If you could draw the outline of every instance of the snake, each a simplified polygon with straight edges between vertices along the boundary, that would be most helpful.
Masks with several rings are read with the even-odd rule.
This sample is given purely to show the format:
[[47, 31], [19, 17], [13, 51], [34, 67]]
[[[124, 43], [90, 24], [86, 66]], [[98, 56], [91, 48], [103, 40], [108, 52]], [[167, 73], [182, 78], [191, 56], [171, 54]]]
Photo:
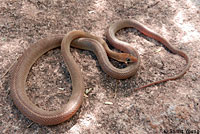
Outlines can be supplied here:
[[[111, 25], [108, 29], [107, 33], [107, 37], [110, 43], [115, 47], [124, 53], [119, 53], [114, 51], [110, 49], [105, 41], [101, 38], [79, 30], [72, 31], [63, 36], [63, 34], [57, 35], [49, 36], [40, 40], [33, 44], [28, 48], [18, 60], [16, 64], [13, 68], [11, 76], [11, 96], [15, 105], [19, 110], [23, 114], [31, 120], [42, 125], [56, 125], [65, 121], [71, 118], [77, 111], [80, 107], [83, 101], [84, 91], [84, 84], [82, 75], [79, 67], [75, 61], [70, 51], [70, 46], [80, 49], [88, 50], [94, 52], [97, 57], [99, 64], [104, 71], [105, 72], [112, 77], [118, 79], [126, 79], [136, 74], [137, 71], [141, 62], [141, 59], [138, 52], [132, 47], [124, 42], [120, 41], [115, 37], [115, 33], [121, 29], [127, 27], [131, 27], [135, 28], [144, 34], [148, 36], [157, 40], [163, 44], [170, 50], [175, 53], [180, 55], [186, 59], [187, 65], [183, 71], [175, 76], [162, 80], [152, 83], [142, 87], [143, 88], [155, 84], [160, 83], [165, 81], [179, 78], [185, 74], [189, 67], [190, 63], [189, 57], [183, 52], [172, 47], [169, 42], [159, 35], [153, 32], [138, 22], [134, 20], [121, 20]], [[26, 80], [30, 70], [32, 66], [38, 58], [47, 52], [57, 47], [61, 47], [61, 53], [70, 75], [72, 82], [72, 93], [67, 103], [63, 105], [60, 109], [53, 111], [48, 111], [38, 107], [31, 101], [27, 95], [26, 90]], [[119, 69], [112, 65], [109, 60], [108, 56], [120, 62], [128, 63], [127, 67]]]

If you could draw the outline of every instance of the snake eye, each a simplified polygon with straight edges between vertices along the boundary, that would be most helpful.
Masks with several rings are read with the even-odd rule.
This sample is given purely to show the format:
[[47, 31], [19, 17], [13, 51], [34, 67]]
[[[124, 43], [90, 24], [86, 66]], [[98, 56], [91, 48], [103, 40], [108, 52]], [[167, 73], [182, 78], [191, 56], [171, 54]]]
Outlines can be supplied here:
[[131, 61], [130, 58], [126, 58], [126, 62], [130, 62]]

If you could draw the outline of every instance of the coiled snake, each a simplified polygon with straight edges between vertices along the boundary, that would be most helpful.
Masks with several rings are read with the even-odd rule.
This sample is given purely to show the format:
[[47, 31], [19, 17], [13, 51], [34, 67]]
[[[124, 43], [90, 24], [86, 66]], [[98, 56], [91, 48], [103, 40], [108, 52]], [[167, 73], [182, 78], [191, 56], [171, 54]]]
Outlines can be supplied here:
[[[76, 64], [70, 51], [70, 46], [82, 49], [93, 51], [97, 56], [99, 63], [104, 71], [111, 76], [117, 79], [125, 79], [134, 75], [137, 71], [141, 61], [138, 53], [131, 47], [127, 45], [127, 43], [120, 41], [115, 37], [115, 33], [119, 30], [126, 27], [131, 27], [135, 28], [141, 32], [145, 35], [154, 39], [160, 42], [165, 46], [172, 52], [181, 56], [185, 58], [187, 64], [184, 70], [175, 76], [166, 79], [151, 83], [140, 88], [143, 88], [155, 84], [170, 80], [176, 79], [182, 77], [189, 68], [191, 63], [188, 56], [183, 52], [171, 46], [169, 42], [158, 34], [154, 33], [143, 25], [138, 22], [134, 20], [121, 20], [111, 25], [108, 29], [107, 38], [112, 45], [125, 53], [118, 53], [113, 51], [109, 49], [106, 43], [103, 39], [81, 31], [74, 31], [70, 32], [66, 35], [57, 35], [49, 37], [42, 39], [34, 44], [31, 48], [27, 49], [18, 61], [13, 71], [11, 81], [11, 95], [14, 103], [21, 112], [31, 120], [40, 124], [47, 125], [54, 125], [63, 122], [73, 116], [79, 108], [82, 103], [83, 99], [84, 91], [83, 79], [79, 68], [77, 64]], [[72, 82], [73, 91], [68, 103], [64, 105], [61, 109], [54, 111], [46, 111], [38, 107], [31, 102], [28, 97], [25, 90], [26, 80], [28, 74], [31, 67], [38, 58], [49, 50], [61, 46], [61, 52], [63, 57], [71, 76]], [[125, 68], [119, 69], [113, 66], [109, 61], [107, 55], [121, 62], [127, 62], [131, 63]]]

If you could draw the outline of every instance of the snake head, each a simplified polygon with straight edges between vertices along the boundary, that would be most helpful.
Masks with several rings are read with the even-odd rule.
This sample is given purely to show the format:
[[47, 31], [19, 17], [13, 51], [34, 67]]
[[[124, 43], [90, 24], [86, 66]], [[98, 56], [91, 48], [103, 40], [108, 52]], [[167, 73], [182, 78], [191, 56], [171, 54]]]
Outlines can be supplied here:
[[120, 57], [120, 61], [126, 63], [126, 64], [129, 63], [134, 63], [138, 61], [138, 59], [134, 56], [131, 54], [125, 53], [121, 53]]

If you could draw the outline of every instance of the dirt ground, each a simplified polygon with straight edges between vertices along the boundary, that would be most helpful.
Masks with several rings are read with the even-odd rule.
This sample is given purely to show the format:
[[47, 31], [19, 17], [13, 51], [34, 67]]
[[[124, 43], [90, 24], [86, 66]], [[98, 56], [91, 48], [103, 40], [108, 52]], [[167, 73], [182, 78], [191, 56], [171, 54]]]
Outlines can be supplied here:
[[[94, 133], [105, 134], [109, 133], [122, 134], [132, 133], [136, 134], [175, 133], [200, 133], [200, 44], [200, 0], [194, 0], [129, 0], [59, 0], [0, 0], [0, 89], [0, 133], [13, 134], [30, 133], [47, 134], [59, 133], [80, 134], [87, 134]], [[190, 56], [192, 63], [191, 68], [182, 78], [149, 87], [139, 91], [134, 91], [135, 88], [154, 81], [174, 75], [182, 70], [185, 65], [185, 60], [181, 57], [173, 54], [166, 50], [161, 44], [154, 40], [146, 37], [136, 30], [132, 28], [119, 31], [117, 37], [122, 40], [131, 43], [141, 56], [142, 62], [137, 75], [125, 80], [116, 80], [104, 73], [99, 64], [96, 57], [92, 52], [75, 49], [71, 49], [74, 57], [81, 68], [84, 79], [85, 88], [91, 90], [85, 98], [82, 106], [75, 115], [69, 120], [61, 124], [54, 126], [43, 126], [33, 122], [20, 113], [13, 103], [10, 93], [10, 79], [11, 77], [10, 68], [31, 44], [51, 34], [65, 34], [72, 30], [83, 30], [101, 37], [105, 39], [105, 33], [109, 25], [117, 20], [125, 19], [129, 18], [137, 20], [169, 40], [172, 45], [184, 51]], [[50, 110], [57, 109], [67, 102], [72, 89], [70, 77], [58, 48], [49, 52], [41, 57], [33, 66], [29, 74], [27, 81], [27, 93], [33, 103], [42, 108]], [[114, 65], [119, 66], [118, 62], [111, 60]]]

